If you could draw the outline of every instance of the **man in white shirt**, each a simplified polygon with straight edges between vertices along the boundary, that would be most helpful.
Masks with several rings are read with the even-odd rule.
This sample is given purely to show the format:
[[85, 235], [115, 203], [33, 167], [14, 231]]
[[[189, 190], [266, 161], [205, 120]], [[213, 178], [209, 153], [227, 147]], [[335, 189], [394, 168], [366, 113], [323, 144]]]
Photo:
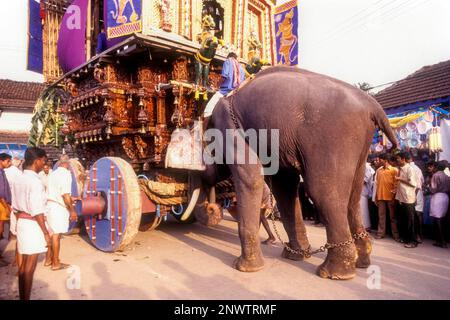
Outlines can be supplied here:
[[407, 153], [407, 161], [413, 169], [416, 175], [417, 188], [416, 189], [416, 203], [415, 210], [417, 218], [417, 242], [422, 244], [423, 235], [422, 228], [423, 222], [424, 200], [423, 187], [425, 182], [422, 170], [414, 163], [411, 156]]
[[45, 266], [51, 266], [52, 270], [60, 270], [68, 267], [69, 265], [60, 262], [59, 256], [60, 250], [60, 244], [61, 234], [68, 232], [69, 225], [69, 221], [77, 221], [77, 215], [73, 206], [73, 202], [71, 196], [72, 178], [70, 170], [69, 172], [70, 164], [68, 155], [62, 155], [59, 160], [57, 169], [50, 173], [48, 180], [47, 199], [47, 221], [52, 232], [52, 249], [48, 251], [45, 263]]
[[403, 210], [406, 214], [408, 223], [405, 244], [405, 248], [413, 248], [417, 247], [417, 219], [415, 211], [417, 181], [416, 174], [414, 170], [407, 162], [408, 155], [404, 152], [402, 152], [397, 155], [397, 161], [400, 166], [399, 173], [396, 179], [398, 183], [396, 198], [400, 203]]
[[23, 254], [23, 261], [19, 268], [19, 289], [20, 299], [25, 300], [30, 300], [33, 278], [39, 254], [47, 251], [51, 244], [51, 239], [45, 223], [45, 214], [46, 210], [45, 205], [46, 201], [44, 189], [38, 174], [42, 169], [47, 159], [45, 151], [38, 148], [33, 147], [27, 149], [25, 153], [24, 172], [21, 179], [12, 186], [12, 207], [17, 219], [17, 246], [19, 254]]
[[373, 191], [373, 177], [375, 172], [371, 166], [370, 163], [366, 163], [366, 167], [364, 179], [364, 183], [360, 201], [361, 211], [363, 223], [366, 230], [371, 230], [371, 225], [369, 207], [369, 198], [371, 198]]
[[49, 164], [47, 162], [44, 166], [43, 170], [39, 173], [39, 177], [43, 183], [45, 192], [49, 191], [48, 190], [48, 180], [49, 176], [52, 171]]

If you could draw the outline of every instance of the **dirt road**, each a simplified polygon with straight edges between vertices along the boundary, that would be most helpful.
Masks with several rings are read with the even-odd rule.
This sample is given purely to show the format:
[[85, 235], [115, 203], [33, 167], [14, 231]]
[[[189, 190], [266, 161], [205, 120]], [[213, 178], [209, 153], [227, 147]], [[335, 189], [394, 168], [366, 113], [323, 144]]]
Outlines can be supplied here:
[[[256, 273], [241, 273], [231, 267], [233, 261], [240, 253], [237, 225], [228, 215], [217, 227], [208, 228], [199, 224], [181, 225], [173, 221], [164, 222], [158, 230], [145, 233], [139, 233], [131, 247], [124, 252], [111, 254], [98, 251], [85, 239], [77, 235], [64, 237], [62, 241], [62, 261], [76, 266], [69, 270], [54, 271], [44, 267], [42, 255], [36, 272], [32, 298], [37, 299], [450, 299], [450, 249], [434, 248], [429, 240], [416, 249], [407, 249], [390, 239], [375, 240], [370, 274], [365, 270], [358, 270], [356, 279], [348, 281], [334, 281], [322, 279], [315, 275], [316, 267], [323, 261], [325, 254], [320, 254], [303, 262], [286, 261], [280, 257], [281, 244], [262, 246], [266, 261], [266, 268]], [[16, 267], [0, 267], [0, 299], [18, 299]], [[308, 225], [308, 233], [314, 249], [325, 243], [325, 228]], [[14, 243], [9, 243], [4, 254], [8, 260], [12, 260]], [[261, 241], [266, 236], [261, 230]]]

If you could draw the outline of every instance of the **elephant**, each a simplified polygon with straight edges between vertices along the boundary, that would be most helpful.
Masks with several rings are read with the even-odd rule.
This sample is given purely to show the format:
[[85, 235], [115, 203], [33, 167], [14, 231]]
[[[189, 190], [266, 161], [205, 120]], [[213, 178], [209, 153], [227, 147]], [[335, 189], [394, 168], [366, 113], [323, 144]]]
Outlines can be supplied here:
[[[283, 224], [289, 239], [288, 246], [294, 250], [283, 249], [282, 257], [299, 261], [309, 256], [304, 253], [310, 249], [298, 196], [299, 174], [303, 177], [307, 192], [319, 211], [326, 229], [328, 249], [326, 259], [316, 270], [320, 277], [334, 279], [351, 279], [356, 275], [356, 268], [367, 268], [370, 264], [371, 242], [368, 237], [357, 236], [366, 233], [362, 223], [359, 203], [367, 158], [374, 131], [378, 127], [384, 132], [395, 148], [398, 144], [395, 135], [381, 106], [368, 94], [346, 83], [327, 76], [290, 66], [274, 66], [260, 72], [252, 79], [245, 82], [229, 96], [221, 98], [214, 110], [209, 125], [209, 129], [215, 129], [225, 136], [228, 129], [250, 130], [279, 129], [278, 150], [273, 150], [272, 143], [267, 143], [268, 153], [278, 156], [279, 168], [274, 174], [264, 176], [261, 172], [263, 165], [260, 157], [255, 161], [213, 163], [208, 165], [203, 177], [209, 184], [214, 184], [214, 177], [231, 174], [236, 192], [239, 218], [238, 231], [241, 243], [241, 255], [234, 261], [234, 268], [244, 272], [254, 272], [263, 268], [264, 262], [258, 234], [260, 206], [265, 179], [271, 188], [281, 214]], [[258, 135], [258, 147], [252, 147], [244, 135], [237, 135], [237, 143], [222, 143], [222, 157], [231, 153], [237, 155], [239, 139], [244, 140], [245, 152], [259, 155], [262, 146]]]

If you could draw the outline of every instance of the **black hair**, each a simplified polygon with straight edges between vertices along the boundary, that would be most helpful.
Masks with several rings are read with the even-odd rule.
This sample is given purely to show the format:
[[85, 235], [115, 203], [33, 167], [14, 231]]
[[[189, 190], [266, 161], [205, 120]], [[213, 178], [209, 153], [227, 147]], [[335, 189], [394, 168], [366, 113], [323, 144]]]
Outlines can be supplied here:
[[438, 161], [436, 164], [436, 169], [439, 171], [444, 171], [447, 167], [447, 163], [446, 163], [443, 161]]
[[23, 166], [25, 168], [30, 167], [34, 162], [36, 160], [47, 156], [45, 150], [35, 147], [29, 147], [25, 152], [24, 160], [25, 159]]
[[436, 162], [432, 160], [430, 162], [429, 160], [426, 164], [426, 167], [435, 166], [436, 166]]
[[226, 59], [231, 58], [237, 59], [238, 57], [236, 53], [232, 52], [230, 52], [227, 57], [228, 58]]
[[395, 156], [401, 159], [407, 160], [411, 158], [411, 157], [408, 152], [400, 152]]
[[440, 160], [442, 161], [438, 161], [443, 164], [446, 168], [450, 166], [449, 162], [446, 160]]
[[405, 151], [406, 152], [402, 152], [404, 153], [404, 157], [406, 157], [403, 159], [408, 160], [412, 160], [412, 157], [410, 153]]
[[379, 156], [378, 158], [382, 160], [390, 160], [390, 156], [386, 153], [384, 153], [380, 155]]
[[12, 159], [12, 156], [6, 153], [0, 153], [0, 161], [4, 161], [10, 159]]

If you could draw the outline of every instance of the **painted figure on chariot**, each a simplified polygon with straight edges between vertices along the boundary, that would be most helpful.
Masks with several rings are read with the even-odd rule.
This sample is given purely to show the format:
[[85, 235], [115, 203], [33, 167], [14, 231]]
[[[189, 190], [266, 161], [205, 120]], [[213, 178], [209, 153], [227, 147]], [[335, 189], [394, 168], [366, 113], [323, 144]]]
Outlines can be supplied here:
[[294, 26], [293, 21], [294, 13], [293, 8], [285, 17], [279, 25], [279, 30], [276, 35], [276, 37], [280, 37], [281, 47], [280, 45], [279, 53], [282, 57], [282, 64], [291, 65], [293, 61], [298, 57], [291, 56], [295, 53], [294, 49], [298, 41], [297, 35], [296, 37], [293, 30]]

